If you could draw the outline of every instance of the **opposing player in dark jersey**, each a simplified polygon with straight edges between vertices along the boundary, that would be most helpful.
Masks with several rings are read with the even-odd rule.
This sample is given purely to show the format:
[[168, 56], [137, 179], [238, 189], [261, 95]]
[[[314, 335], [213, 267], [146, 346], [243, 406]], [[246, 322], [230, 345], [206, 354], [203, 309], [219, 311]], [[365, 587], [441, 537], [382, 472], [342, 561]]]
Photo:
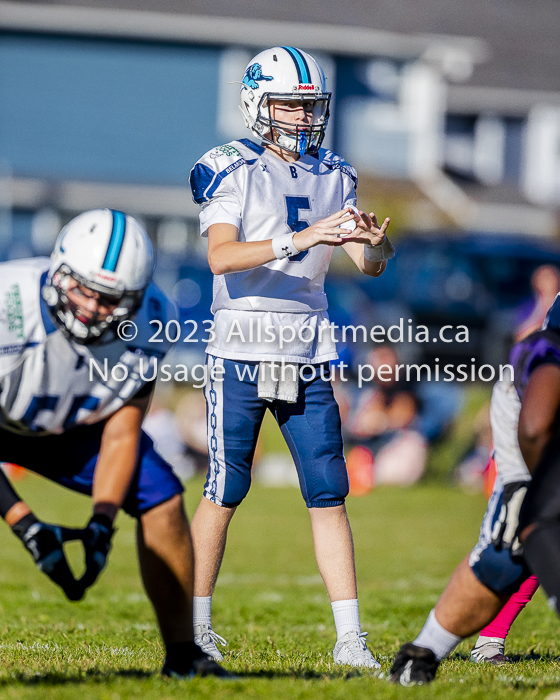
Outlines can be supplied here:
[[403, 644], [395, 659], [391, 671], [391, 679], [403, 685], [428, 683], [434, 679], [439, 664], [460, 642], [488, 625], [532, 572], [537, 576], [557, 612], [560, 592], [560, 433], [558, 426], [560, 403], [560, 297], [556, 297], [541, 331], [532, 334], [514, 346], [511, 357], [515, 380], [499, 382], [494, 388], [491, 405], [491, 419], [498, 476], [483, 522], [478, 545], [459, 565], [415, 642]]
[[[154, 263], [152, 248], [147, 234], [131, 216], [106, 209], [86, 212], [73, 219], [59, 234], [52, 257], [9, 262], [0, 264], [0, 461], [18, 464], [73, 490], [92, 496], [93, 513], [84, 530], [70, 531], [40, 521], [16, 493], [4, 474], [0, 472], [0, 514], [32, 555], [39, 569], [60, 586], [71, 600], [79, 600], [105, 567], [114, 531], [113, 520], [121, 508], [137, 519], [138, 553], [144, 585], [156, 614], [167, 653], [163, 675], [184, 677], [198, 673], [219, 675], [226, 672], [194, 645], [192, 620], [193, 556], [189, 527], [182, 501], [183, 488], [171, 468], [154, 449], [151, 439], [140, 429], [153, 389], [154, 364], [167, 350], [166, 342], [156, 344], [148, 342], [154, 330], [150, 320], [166, 321], [175, 317], [174, 306], [151, 281]], [[67, 538], [83, 540], [87, 569], [78, 582], [72, 577], [61, 543]], [[129, 343], [119, 338], [118, 326], [133, 319], [138, 333]]]

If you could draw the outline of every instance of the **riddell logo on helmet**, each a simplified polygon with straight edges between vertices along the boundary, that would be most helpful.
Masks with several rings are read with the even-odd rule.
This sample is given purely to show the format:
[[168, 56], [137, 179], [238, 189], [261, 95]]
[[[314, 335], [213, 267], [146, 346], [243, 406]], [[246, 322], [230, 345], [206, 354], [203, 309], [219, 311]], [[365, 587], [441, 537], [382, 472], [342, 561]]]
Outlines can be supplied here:
[[116, 282], [116, 277], [111, 275], [106, 274], [102, 272], [96, 272], [96, 277], [112, 282]]
[[316, 87], [312, 84], [299, 84], [297, 88], [298, 91], [314, 91]]

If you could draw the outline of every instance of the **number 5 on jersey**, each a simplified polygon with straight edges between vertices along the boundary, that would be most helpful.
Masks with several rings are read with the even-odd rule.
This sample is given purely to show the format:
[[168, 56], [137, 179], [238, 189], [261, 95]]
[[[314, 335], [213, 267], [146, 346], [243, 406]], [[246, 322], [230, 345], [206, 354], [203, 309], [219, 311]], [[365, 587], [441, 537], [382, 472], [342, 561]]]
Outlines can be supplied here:
[[[308, 221], [299, 218], [299, 210], [311, 210], [311, 208], [308, 196], [292, 196], [286, 195], [285, 197], [287, 212], [287, 224], [291, 231], [295, 233], [303, 230], [309, 226]], [[300, 262], [308, 255], [309, 251], [305, 250], [288, 258], [288, 262]]]

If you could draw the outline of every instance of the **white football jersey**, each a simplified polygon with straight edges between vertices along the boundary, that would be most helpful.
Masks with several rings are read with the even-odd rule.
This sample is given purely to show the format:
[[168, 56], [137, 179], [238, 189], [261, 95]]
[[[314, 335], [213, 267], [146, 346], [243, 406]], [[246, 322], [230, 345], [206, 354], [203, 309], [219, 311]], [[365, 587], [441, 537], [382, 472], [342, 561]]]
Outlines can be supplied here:
[[[158, 329], [149, 320], [160, 320], [163, 324], [176, 317], [175, 307], [153, 283], [148, 286], [142, 305], [133, 319], [138, 329], [138, 336], [129, 342], [114, 339], [104, 344], [83, 346], [69, 340], [55, 325], [49, 310], [41, 295], [41, 288], [45, 281], [50, 262], [47, 257], [0, 263], [0, 427], [31, 434], [60, 433], [76, 425], [97, 423], [115, 413], [151, 379], [157, 362], [169, 348], [169, 341], [149, 342]], [[121, 365], [111, 377], [111, 371], [117, 364]]]
[[[194, 201], [203, 206], [200, 216], [201, 235], [206, 235], [210, 224], [229, 223], [238, 227], [238, 241], [262, 241], [283, 234], [300, 231], [351, 204], [356, 205], [356, 171], [336, 153], [323, 149], [316, 155], [306, 155], [293, 163], [282, 161], [264, 148], [247, 139], [241, 139], [209, 151], [197, 162], [191, 172], [190, 180]], [[221, 357], [232, 357], [223, 340], [236, 319], [244, 329], [249, 327], [247, 312], [290, 316], [288, 325], [300, 324], [307, 325], [328, 323], [324, 280], [333, 251], [331, 246], [319, 245], [289, 258], [270, 262], [247, 271], [215, 275], [212, 310], [216, 315], [216, 339], [206, 351]], [[336, 359], [336, 350], [330, 337], [325, 334], [322, 347], [315, 343], [302, 348], [298, 340], [294, 349], [278, 353], [278, 346], [262, 343], [257, 347], [255, 343], [242, 355], [247, 359], [288, 359], [304, 362]], [[232, 359], [242, 359], [237, 351]]]
[[502, 484], [528, 480], [531, 478], [519, 447], [518, 438], [518, 427], [521, 404], [515, 388], [511, 381], [504, 379], [495, 384], [493, 389], [490, 407], [490, 416], [494, 449], [494, 456]]

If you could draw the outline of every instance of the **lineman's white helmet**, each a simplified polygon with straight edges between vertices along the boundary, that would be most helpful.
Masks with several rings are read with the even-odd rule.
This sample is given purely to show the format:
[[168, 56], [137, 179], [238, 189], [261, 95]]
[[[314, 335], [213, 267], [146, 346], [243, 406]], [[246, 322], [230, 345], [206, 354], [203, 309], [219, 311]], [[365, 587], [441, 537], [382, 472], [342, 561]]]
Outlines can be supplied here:
[[[276, 47], [263, 51], [254, 57], [247, 67], [243, 76], [240, 97], [241, 102], [240, 107], [246, 126], [262, 141], [276, 145], [288, 151], [297, 152], [302, 156], [308, 153], [312, 154], [318, 151], [323, 140], [329, 116], [329, 104], [332, 94], [326, 91], [326, 79], [322, 68], [314, 58], [305, 52], [293, 47]], [[309, 126], [301, 126], [272, 120], [270, 109], [270, 100], [313, 102], [313, 123]]]
[[[146, 288], [153, 274], [154, 258], [151, 242], [146, 232], [134, 218], [121, 212], [108, 209], [99, 209], [82, 213], [70, 221], [61, 231], [56, 242], [46, 283], [43, 289], [43, 296], [50, 308], [57, 325], [76, 342], [86, 344], [97, 341], [110, 328], [133, 315], [140, 305]], [[71, 279], [99, 294], [104, 301], [115, 307], [110, 316], [95, 315], [90, 319], [76, 318], [77, 306], [68, 299], [66, 293], [71, 285]]]

